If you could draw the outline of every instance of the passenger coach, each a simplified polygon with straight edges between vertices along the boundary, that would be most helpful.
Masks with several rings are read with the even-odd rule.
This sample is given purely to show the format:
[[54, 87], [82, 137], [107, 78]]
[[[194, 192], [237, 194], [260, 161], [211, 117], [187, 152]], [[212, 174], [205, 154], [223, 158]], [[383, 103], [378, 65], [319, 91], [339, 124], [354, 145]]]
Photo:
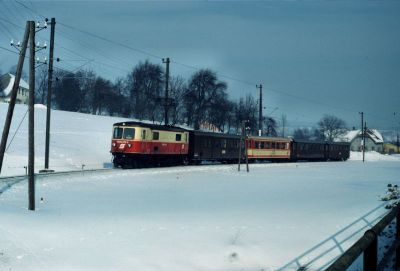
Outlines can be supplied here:
[[290, 160], [291, 156], [291, 139], [285, 138], [260, 137], [259, 137], [248, 137], [247, 144], [247, 151], [249, 160]]

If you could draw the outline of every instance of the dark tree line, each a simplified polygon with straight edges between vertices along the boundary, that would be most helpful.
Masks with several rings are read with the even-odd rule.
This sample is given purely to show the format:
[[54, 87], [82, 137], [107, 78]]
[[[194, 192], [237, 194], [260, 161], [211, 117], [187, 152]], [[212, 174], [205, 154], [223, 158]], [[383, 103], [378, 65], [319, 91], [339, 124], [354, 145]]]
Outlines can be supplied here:
[[[230, 99], [227, 92], [228, 88], [227, 83], [220, 80], [215, 72], [209, 69], [203, 69], [196, 72], [187, 80], [179, 76], [170, 76], [169, 96], [172, 101], [165, 101], [164, 97], [165, 87], [165, 71], [161, 65], [146, 61], [138, 64], [124, 77], [119, 78], [113, 82], [102, 77], [89, 70], [80, 70], [75, 73], [59, 70], [54, 74], [57, 79], [54, 83], [52, 103], [54, 108], [62, 110], [101, 115], [121, 116], [141, 120], [149, 120], [156, 123], [164, 123], [164, 104], [168, 103], [169, 124], [182, 124], [190, 126], [196, 129], [212, 129], [224, 132], [239, 133], [241, 129], [241, 123], [245, 120], [254, 135], [258, 133], [258, 101], [249, 95], [236, 101]], [[43, 69], [38, 71], [37, 76], [36, 98], [37, 102], [45, 104], [47, 95], [47, 71]], [[263, 117], [264, 135], [277, 136], [277, 123], [272, 117]]]
[[341, 119], [335, 116], [331, 115], [324, 115], [321, 119], [317, 124], [317, 128], [311, 129], [313, 128], [300, 128], [295, 130], [293, 136], [295, 139], [302, 140], [312, 140], [332, 142], [338, 139], [347, 132], [346, 123]]

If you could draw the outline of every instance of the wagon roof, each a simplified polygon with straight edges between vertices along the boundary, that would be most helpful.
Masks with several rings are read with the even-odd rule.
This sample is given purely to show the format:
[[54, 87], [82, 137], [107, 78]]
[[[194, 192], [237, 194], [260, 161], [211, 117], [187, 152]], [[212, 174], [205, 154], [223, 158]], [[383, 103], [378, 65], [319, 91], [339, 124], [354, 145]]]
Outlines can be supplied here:
[[299, 143], [303, 143], [318, 144], [325, 144], [328, 142], [321, 141], [307, 140], [303, 139], [305, 140], [301, 140], [293, 139], [294, 142]]
[[221, 137], [233, 139], [239, 139], [240, 137], [239, 135], [231, 134], [222, 133], [212, 132], [198, 130], [194, 130], [190, 132], [192, 132], [196, 135], [208, 136], [217, 137]]
[[287, 141], [289, 142], [293, 140], [291, 138], [275, 137], [264, 137], [252, 136], [247, 137], [250, 139], [254, 139], [269, 140]]
[[167, 125], [162, 125], [147, 123], [140, 122], [134, 121], [126, 121], [128, 122], [124, 122], [114, 123], [113, 127], [114, 126], [130, 126], [143, 127], [152, 129], [157, 130], [171, 131], [182, 132], [187, 132], [188, 130], [178, 127]]
[[350, 145], [350, 143], [346, 142], [331, 142], [321, 141], [305, 140], [299, 140], [293, 139], [294, 142], [299, 143], [306, 143], [317, 144], [321, 144], [338, 145]]

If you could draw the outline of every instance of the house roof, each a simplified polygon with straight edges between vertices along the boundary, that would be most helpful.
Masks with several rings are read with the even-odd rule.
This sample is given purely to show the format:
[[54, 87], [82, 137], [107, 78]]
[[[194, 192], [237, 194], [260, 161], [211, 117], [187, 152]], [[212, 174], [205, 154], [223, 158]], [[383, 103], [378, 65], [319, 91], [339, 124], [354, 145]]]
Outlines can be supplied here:
[[[15, 76], [9, 73], [7, 74], [5, 74], [0, 77], [0, 96], [5, 97], [9, 96], [12, 90], [15, 80]], [[29, 85], [21, 78], [20, 81], [19, 86], [26, 89], [29, 89]]]
[[[374, 129], [367, 129], [366, 134], [366, 135], [374, 141], [374, 143], [383, 143], [383, 137], [381, 133], [378, 130]], [[349, 131], [344, 135], [342, 136], [341, 140], [348, 142], [349, 142], [353, 141], [356, 137], [363, 135], [362, 134], [360, 129], [356, 130], [353, 130]]]

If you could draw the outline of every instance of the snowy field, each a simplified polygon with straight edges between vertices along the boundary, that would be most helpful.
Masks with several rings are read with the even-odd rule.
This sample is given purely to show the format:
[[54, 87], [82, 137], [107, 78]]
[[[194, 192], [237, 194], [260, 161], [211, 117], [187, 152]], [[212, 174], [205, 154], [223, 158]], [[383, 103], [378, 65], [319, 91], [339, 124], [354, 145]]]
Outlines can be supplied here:
[[[362, 163], [358, 154], [352, 152], [352, 158], [346, 162], [259, 164], [250, 164], [250, 173], [238, 172], [236, 165], [219, 165], [131, 170], [123, 170], [66, 177], [41, 178], [37, 180], [37, 212], [27, 211], [27, 182], [18, 183], [0, 195], [0, 270], [132, 270], [203, 271], [276, 270], [353, 222], [381, 204], [378, 197], [384, 193], [388, 183], [399, 184], [400, 157], [368, 153], [366, 163]], [[53, 111], [53, 125], [55, 132], [52, 138], [52, 163], [62, 169], [80, 169], [83, 163], [97, 169], [110, 162], [109, 148], [112, 123], [122, 119]], [[16, 136], [5, 159], [5, 175], [23, 174], [26, 162], [27, 128], [23, 128]], [[42, 167], [44, 148], [44, 128], [45, 110], [37, 108], [37, 168]], [[333, 251], [337, 255], [362, 235], [362, 231]], [[25, 106], [18, 106], [16, 114], [21, 119], [26, 110]], [[7, 106], [0, 104], [0, 124], [4, 123], [3, 116]], [[350, 234], [366, 224], [359, 223], [350, 229]], [[386, 209], [380, 208], [375, 215], [383, 214]], [[311, 271], [318, 267], [319, 262], [311, 266]], [[373, 217], [366, 217], [366, 221], [372, 221]]]
[[[51, 120], [50, 157], [50, 167], [56, 171], [81, 169], [83, 164], [85, 169], [98, 168], [103, 168], [105, 163], [109, 165], [111, 162], [110, 146], [111, 142], [112, 126], [113, 123], [126, 120], [122, 118], [115, 118], [61, 111], [52, 110]], [[8, 142], [9, 147], [5, 155], [1, 176], [20, 175], [25, 173], [25, 167], [28, 163], [27, 153], [28, 151], [28, 115], [24, 116], [27, 111], [27, 106], [23, 105], [16, 105]], [[46, 108], [42, 105], [35, 105], [35, 173], [44, 168], [45, 140], [46, 114]], [[0, 103], [0, 132], [4, 127], [5, 117], [7, 113], [8, 104]], [[17, 133], [15, 133], [21, 121], [23, 122]], [[15, 134], [15, 136], [10, 145], [11, 139]]]

